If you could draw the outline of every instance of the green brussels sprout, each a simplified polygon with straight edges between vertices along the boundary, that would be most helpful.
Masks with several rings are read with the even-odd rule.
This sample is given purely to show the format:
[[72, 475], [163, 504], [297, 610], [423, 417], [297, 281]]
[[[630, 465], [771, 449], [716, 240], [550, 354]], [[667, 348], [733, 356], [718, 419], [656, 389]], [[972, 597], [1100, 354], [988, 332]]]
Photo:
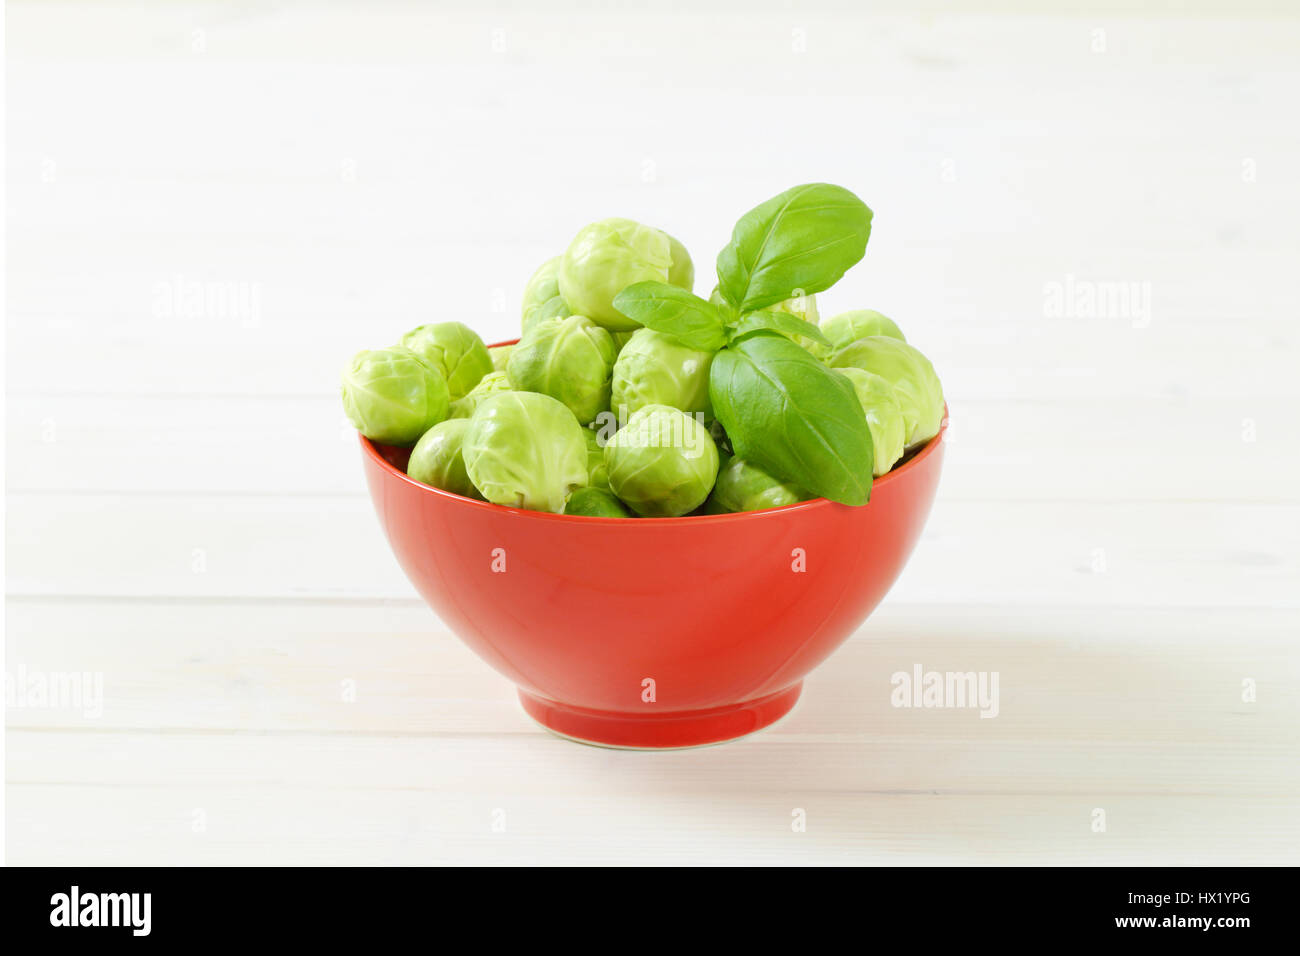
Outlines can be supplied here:
[[688, 291], [693, 291], [695, 274], [694, 266], [690, 256], [684, 245], [672, 236], [668, 236], [670, 247], [671, 263], [667, 279], [668, 283]]
[[407, 467], [408, 476], [425, 484], [463, 496], [481, 500], [482, 496], [471, 482], [466, 471], [462, 451], [464, 436], [469, 424], [468, 419], [450, 419], [439, 423], [430, 429], [420, 438], [412, 452]]
[[521, 325], [521, 336], [525, 335], [540, 323], [549, 319], [561, 319], [572, 315], [573, 311], [561, 298], [557, 296], [532, 310]]
[[494, 371], [501, 372], [505, 372], [509, 357], [514, 349], [514, 345], [500, 345], [491, 347], [488, 350], [491, 357]]
[[612, 332], [611, 337], [615, 345], [616, 354], [620, 352], [637, 330], [631, 330], [620, 332]]
[[943, 397], [941, 384], [930, 361], [916, 348], [894, 337], [877, 335], [861, 338], [832, 353], [829, 364], [836, 369], [855, 367], [879, 375], [889, 383], [901, 408], [906, 427], [905, 445], [909, 448], [927, 441], [938, 432], [943, 416]]
[[442, 373], [429, 365], [411, 350], [401, 346], [363, 351], [354, 356], [342, 377], [342, 398], [346, 417], [364, 436], [380, 443], [395, 445], [412, 445], [431, 427], [447, 417], [449, 402], [448, 388]]
[[714, 484], [719, 464], [717, 448], [707, 429], [693, 416], [666, 405], [648, 405], [636, 412], [605, 446], [604, 452], [611, 491], [638, 515], [649, 517], [680, 516], [692, 511], [706, 500]]
[[628, 518], [633, 517], [632, 513], [608, 490], [591, 487], [577, 488], [571, 495], [566, 505], [564, 514], [600, 517], [613, 517]]
[[516, 389], [546, 394], [563, 402], [583, 425], [588, 424], [609, 407], [612, 370], [615, 358], [615, 348], [609, 332], [585, 317], [576, 315], [563, 319], [548, 319], [535, 324], [512, 351], [507, 368], [510, 383]]
[[467, 326], [458, 322], [445, 322], [419, 326], [404, 335], [399, 343], [417, 354], [430, 366], [442, 372], [446, 380], [450, 401], [456, 401], [470, 391], [486, 373], [492, 371], [492, 360], [485, 345], [477, 334]]
[[820, 327], [825, 337], [830, 341], [832, 350], [844, 348], [858, 339], [870, 336], [882, 335], [905, 341], [904, 335], [894, 321], [874, 310], [855, 310], [840, 313], [823, 321]]
[[559, 293], [576, 314], [584, 315], [610, 331], [624, 331], [639, 328], [639, 323], [620, 313], [612, 304], [614, 297], [629, 285], [648, 280], [667, 282], [672, 262], [671, 244], [667, 235], [659, 230], [623, 218], [610, 218], [590, 224], [581, 230], [566, 249], [559, 268]]
[[[783, 312], [796, 318], [815, 324], [819, 323], [819, 312], [815, 295], [801, 292], [785, 300], [765, 307], [762, 311]], [[711, 292], [708, 301], [729, 315], [735, 316], [735, 310], [723, 297], [719, 287], [715, 286]]]
[[728, 509], [718, 502], [716, 498], [711, 494], [701, 509], [697, 509], [697, 513], [701, 513], [709, 516], [727, 514], [731, 513]]
[[543, 262], [534, 272], [526, 284], [523, 293], [523, 309], [540, 304], [559, 294], [558, 275], [562, 256], [557, 255]]
[[587, 482], [587, 448], [579, 423], [560, 401], [539, 393], [514, 391], [488, 395], [470, 417], [463, 442], [463, 457], [469, 478], [485, 499], [498, 505], [562, 514], [570, 493]]
[[584, 437], [587, 443], [588, 459], [587, 458], [588, 475], [587, 486], [594, 488], [609, 490], [609, 481], [604, 459], [604, 448], [596, 431], [590, 428], [584, 428]]
[[523, 295], [521, 322], [521, 330], [526, 333], [535, 323], [546, 318], [563, 317], [573, 314], [560, 294], [558, 280], [561, 256], [556, 256], [543, 263], [534, 273], [526, 285]]
[[766, 307], [765, 311], [772, 311], [783, 312], [814, 325], [819, 324], [819, 312], [815, 295], [811, 294], [798, 294], [790, 298], [770, 306]]
[[[764, 311], [782, 312], [816, 326], [819, 322], [819, 314], [815, 294], [800, 294], [768, 307]], [[778, 330], [804, 349], [820, 359], [824, 359], [828, 351], [824, 345], [810, 338], [800, 335], [789, 335], [783, 331]]]
[[610, 407], [620, 416], [630, 415], [649, 405], [667, 405], [688, 413], [702, 413], [707, 419], [713, 415], [709, 395], [709, 371], [714, 353], [686, 348], [659, 331], [643, 328], [636, 331], [618, 355], [613, 367]]
[[506, 371], [496, 371], [487, 373], [474, 388], [462, 398], [456, 402], [451, 404], [448, 415], [449, 418], [469, 418], [484, 399], [493, 393], [513, 391]]
[[762, 510], [796, 503], [807, 499], [808, 495], [793, 485], [781, 482], [758, 467], [737, 457], [730, 457], [721, 463], [714, 487], [709, 499], [709, 513], [726, 513]]
[[850, 380], [864, 412], [871, 435], [873, 447], [873, 474], [878, 477], [888, 472], [904, 453], [907, 430], [903, 410], [890, 383], [879, 375], [853, 366], [835, 370]]

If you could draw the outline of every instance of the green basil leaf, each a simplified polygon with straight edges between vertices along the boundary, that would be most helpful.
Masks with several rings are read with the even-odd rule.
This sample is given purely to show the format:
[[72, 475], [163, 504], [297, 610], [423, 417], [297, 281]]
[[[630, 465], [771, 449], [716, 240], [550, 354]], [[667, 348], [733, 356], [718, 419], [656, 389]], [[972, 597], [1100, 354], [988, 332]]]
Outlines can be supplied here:
[[791, 297], [798, 289], [809, 295], [826, 290], [863, 257], [870, 233], [873, 212], [857, 197], [845, 188], [828, 184], [807, 184], [792, 188], [752, 209], [737, 222], [730, 242], [718, 256], [717, 266], [720, 288], [725, 299], [743, 313], [758, 310]]
[[725, 299], [721, 292], [720, 287], [715, 287], [711, 293], [708, 301], [718, 309], [723, 318], [725, 324], [730, 325], [734, 324], [739, 317], [739, 313], [733, 305]]
[[827, 346], [831, 344], [816, 324], [798, 318], [790, 313], [774, 311], [759, 311], [746, 314], [731, 330], [731, 341], [752, 331], [765, 330], [776, 331], [788, 337], [799, 337], [806, 338]]
[[850, 505], [862, 505], [869, 499], [873, 464], [873, 448], [869, 427], [851, 382], [819, 361], [798, 345], [774, 332], [757, 331], [735, 341], [714, 356], [710, 373], [710, 396], [716, 418], [721, 422], [737, 455], [782, 481], [797, 485], [819, 496]]
[[714, 305], [681, 288], [657, 281], [644, 281], [628, 286], [615, 296], [613, 304], [618, 311], [645, 326], [676, 339], [682, 346], [701, 351], [715, 351], [725, 345], [726, 337], [723, 316]]

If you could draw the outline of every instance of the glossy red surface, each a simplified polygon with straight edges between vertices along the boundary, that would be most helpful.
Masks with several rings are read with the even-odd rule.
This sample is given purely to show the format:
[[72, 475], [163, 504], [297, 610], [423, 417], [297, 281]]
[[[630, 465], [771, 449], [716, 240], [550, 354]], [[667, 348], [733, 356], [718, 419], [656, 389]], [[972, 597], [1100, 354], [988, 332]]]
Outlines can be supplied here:
[[399, 563], [424, 599], [452, 630], [487, 662], [519, 686], [526, 712], [558, 734], [612, 746], [663, 748], [718, 742], [758, 729], [785, 715], [799, 695], [799, 682], [863, 622], [889, 590], [916, 544], [935, 495], [942, 463], [944, 430], [909, 461], [874, 482], [870, 503], [855, 508], [820, 499], [762, 512], [663, 519], [618, 519], [569, 517], [501, 507], [460, 497], [413, 481], [402, 472], [409, 451], [361, 442], [365, 472], [378, 516]]

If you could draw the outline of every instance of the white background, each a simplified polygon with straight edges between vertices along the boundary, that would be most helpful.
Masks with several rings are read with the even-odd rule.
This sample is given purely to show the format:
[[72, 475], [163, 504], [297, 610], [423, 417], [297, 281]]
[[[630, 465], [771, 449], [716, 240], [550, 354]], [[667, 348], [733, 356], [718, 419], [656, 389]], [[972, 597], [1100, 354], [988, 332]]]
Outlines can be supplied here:
[[[711, 3], [571, 4], [9, 3], [7, 37], [7, 671], [103, 673], [103, 714], [15, 705], [7, 711], [7, 852], [10, 863], [841, 862], [1230, 863], [1299, 862], [1300, 459], [1298, 309], [1300, 21], [1263, 5], [1201, 4], [1194, 13], [1132, 16], [1104, 3], [1030, 16], [1033, 4], [882, 4]], [[667, 228], [692, 250], [705, 295], [712, 261], [740, 213], [787, 186], [816, 179], [848, 185], [877, 213], [866, 260], [820, 303], [824, 314], [866, 306], [887, 312], [936, 363], [952, 410], [951, 447], [938, 502], [913, 560], [879, 612], [809, 680], [795, 713], [765, 734], [719, 748], [657, 754], [600, 751], [549, 737], [520, 713], [512, 688], [448, 634], [400, 573], [375, 520], [336, 391], [345, 359], [425, 321], [465, 320], [490, 340], [513, 336], [523, 282], [587, 220], [621, 214]], [[1001, 716], [891, 708], [889, 674], [915, 665], [1001, 673]], [[1098, 289], [1119, 282], [1150, 294], [1149, 314], [1053, 312], [1052, 289]]]

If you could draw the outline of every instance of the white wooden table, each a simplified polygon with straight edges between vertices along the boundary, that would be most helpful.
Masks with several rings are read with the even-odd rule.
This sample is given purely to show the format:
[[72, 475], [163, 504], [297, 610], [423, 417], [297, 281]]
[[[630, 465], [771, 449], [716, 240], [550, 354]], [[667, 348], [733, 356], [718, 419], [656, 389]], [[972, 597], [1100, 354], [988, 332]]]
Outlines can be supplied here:
[[[1300, 861], [1300, 492], [1297, 94], [1300, 21], [1257, 9], [1243, 19], [928, 14], [789, 11], [784, 4], [646, 17], [583, 3], [535, 14], [430, 5], [36, 4], [8, 4], [7, 675], [100, 674], [102, 707], [12, 705], [7, 712], [7, 856], [10, 863], [1294, 863]], [[512, 335], [523, 281], [586, 220], [619, 213], [664, 226], [687, 243], [704, 278], [736, 215], [784, 187], [815, 178], [849, 185], [877, 212], [868, 258], [822, 302], [823, 313], [870, 306], [894, 316], [941, 371], [952, 411], [951, 449], [938, 503], [916, 554], [884, 605], [808, 682], [796, 712], [772, 730], [724, 747], [652, 755], [580, 747], [543, 733], [520, 712], [512, 687], [464, 648], [416, 597], [378, 531], [336, 391], [345, 358], [427, 320], [463, 319], [494, 339]], [[891, 707], [889, 675], [914, 666], [1000, 673], [1000, 716]]]

